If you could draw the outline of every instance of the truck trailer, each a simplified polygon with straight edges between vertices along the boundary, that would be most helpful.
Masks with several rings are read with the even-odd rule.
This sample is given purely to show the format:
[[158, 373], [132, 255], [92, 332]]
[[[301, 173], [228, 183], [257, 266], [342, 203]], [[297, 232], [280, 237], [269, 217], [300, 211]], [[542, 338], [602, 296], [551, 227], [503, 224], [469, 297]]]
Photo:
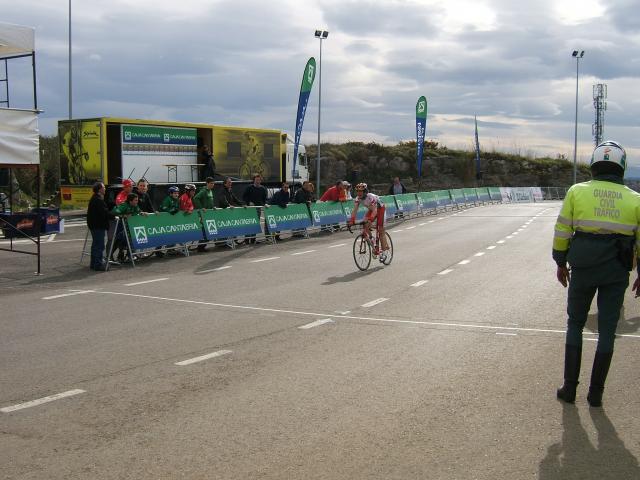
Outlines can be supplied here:
[[296, 184], [309, 179], [305, 146], [299, 146], [295, 171], [293, 171], [293, 141], [285, 132], [278, 130], [154, 120], [104, 117], [100, 118], [66, 120], [58, 122], [58, 128], [61, 186], [61, 207], [66, 208], [86, 208], [92, 194], [91, 185], [99, 180], [109, 187], [119, 186], [126, 177], [135, 181], [144, 177], [156, 191], [165, 193], [167, 185], [204, 182], [205, 158], [202, 152], [205, 145], [213, 155], [216, 168], [216, 182], [228, 176], [240, 183], [250, 181], [255, 174], [262, 174], [266, 186], [275, 186], [284, 181]]

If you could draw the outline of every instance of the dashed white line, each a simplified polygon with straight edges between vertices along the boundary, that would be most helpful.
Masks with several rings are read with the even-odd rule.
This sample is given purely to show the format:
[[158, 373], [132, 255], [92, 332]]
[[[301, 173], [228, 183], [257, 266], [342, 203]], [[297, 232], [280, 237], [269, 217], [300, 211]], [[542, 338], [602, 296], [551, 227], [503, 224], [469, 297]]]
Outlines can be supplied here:
[[504, 238], [508, 239], [512, 239], [513, 237], [513, 235], [509, 235]]
[[75, 291], [71, 293], [62, 294], [45, 297], [41, 298], [44, 300], [50, 300], [55, 299], [72, 296], [84, 294], [88, 293], [92, 293], [95, 291], [91, 290], [82, 290], [80, 291]]
[[474, 256], [479, 257], [485, 255], [486, 252], [479, 252], [474, 255]]
[[517, 231], [515, 232], [514, 232], [510, 235], [514, 236], [519, 234], [519, 232]]
[[379, 298], [369, 302], [362, 305], [361, 306], [361, 307], [368, 308], [376, 305], [386, 301], [389, 299], [387, 298], [382, 297], [380, 298]]
[[496, 335], [512, 336], [516, 336], [519, 334], [513, 333], [497, 332], [496, 331]]
[[160, 278], [143, 281], [124, 284], [124, 286], [133, 286], [145, 284], [158, 282], [168, 280], [168, 277], [163, 277], [165, 278]]
[[434, 223], [435, 221], [436, 220], [431, 220], [426, 223]]
[[452, 272], [454, 270], [452, 269], [446, 269], [438, 273], [438, 275], [445, 275]]
[[177, 362], [173, 365], [182, 366], [189, 365], [195, 363], [213, 358], [221, 356], [232, 353], [232, 351], [228, 350], [221, 350], [215, 352], [185, 360], [183, 361]]
[[464, 260], [463, 260], [457, 263], [460, 265], [465, 265], [470, 263], [470, 260], [466, 259]]
[[76, 389], [45, 397], [24, 403], [2, 408], [1, 407], [0, 412], [8, 413], [36, 406], [54, 401], [83, 393], [85, 393], [85, 390]]
[[339, 244], [335, 244], [328, 247], [329, 248], [334, 248], [344, 246], [347, 244], [345, 243], [341, 243]]
[[298, 327], [300, 329], [308, 329], [323, 325], [329, 323], [334, 323], [332, 319], [328, 318], [324, 319], [318, 320], [317, 321], [306, 324]]
[[352, 312], [350, 311], [335, 311], [335, 313], [337, 313], [341, 315], [346, 315]]
[[505, 242], [505, 240], [500, 240], [495, 243], [500, 244], [506, 243]]
[[204, 270], [196, 272], [196, 273], [200, 274], [213, 272], [215, 271], [219, 271], [231, 268], [233, 267], [230, 265], [226, 265], [224, 266], [223, 266], [211, 269]]
[[428, 223], [424, 222], [426, 223], [420, 223], [419, 226], [424, 226]]
[[414, 283], [409, 286], [415, 287], [418, 287], [423, 285], [427, 283], [429, 281], [427, 280], [421, 280], [419, 281]]
[[277, 259], [281, 258], [278, 256], [274, 256], [276, 257], [270, 257], [254, 260], [250, 261], [250, 263], [256, 263], [268, 261]]
[[496, 247], [496, 245], [492, 245], [490, 246], [489, 246], [485, 249], [490, 250], [497, 248]]
[[406, 230], [409, 230], [414, 229], [417, 227], [415, 226], [409, 226], [411, 227], [407, 227]]
[[306, 251], [298, 252], [290, 254], [293, 256], [302, 255], [314, 252], [317, 250], [308, 250]]

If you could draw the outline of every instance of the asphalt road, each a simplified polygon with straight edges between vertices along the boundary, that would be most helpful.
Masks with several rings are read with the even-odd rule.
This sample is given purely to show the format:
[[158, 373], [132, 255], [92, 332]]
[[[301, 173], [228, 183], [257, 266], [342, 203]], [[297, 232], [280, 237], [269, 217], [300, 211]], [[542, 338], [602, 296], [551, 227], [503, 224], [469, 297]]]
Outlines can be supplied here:
[[585, 400], [596, 336], [595, 304], [586, 329], [581, 383], [575, 407], [557, 402], [554, 391], [562, 379], [566, 291], [557, 283], [549, 250], [559, 203], [486, 206], [405, 221], [389, 229], [396, 252], [391, 266], [374, 265], [365, 273], [356, 270], [351, 251], [353, 236], [345, 232], [230, 251], [221, 247], [191, 256], [144, 260], [135, 268], [118, 268], [106, 273], [94, 273], [78, 263], [86, 229], [77, 225], [43, 243], [43, 276], [33, 277], [35, 258], [0, 251], [0, 478], [21, 479], [255, 479], [573, 479], [639, 479], [640, 433], [640, 307], [628, 293], [602, 409], [590, 409]]

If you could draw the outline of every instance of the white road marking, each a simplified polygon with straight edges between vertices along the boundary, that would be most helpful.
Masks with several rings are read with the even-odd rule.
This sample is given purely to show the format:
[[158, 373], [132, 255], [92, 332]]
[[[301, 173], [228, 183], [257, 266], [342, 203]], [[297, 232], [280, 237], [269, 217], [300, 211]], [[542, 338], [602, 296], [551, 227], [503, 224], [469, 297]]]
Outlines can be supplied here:
[[71, 293], [62, 294], [45, 297], [41, 298], [44, 300], [50, 300], [55, 299], [72, 296], [89, 293], [93, 293], [95, 291], [91, 290], [81, 290], [77, 291], [74, 291]]
[[329, 246], [328, 248], [334, 248], [344, 246], [347, 244], [345, 243], [339, 243], [341, 244], [337, 244]]
[[337, 313], [341, 315], [346, 315], [352, 312], [350, 311], [335, 311], [335, 313]]
[[424, 226], [428, 223], [424, 222], [426, 223], [420, 223], [419, 226]]
[[80, 394], [85, 392], [85, 390], [76, 389], [45, 397], [24, 403], [2, 408], [1, 407], [0, 412], [7, 413], [32, 407], [58, 400], [64, 398]]
[[410, 286], [415, 287], [419, 287], [427, 283], [429, 281], [427, 280], [422, 280], [417, 282], [416, 282], [410, 285]]
[[496, 335], [514, 336], [517, 336], [517, 333], [510, 333], [500, 332], [496, 332]]
[[225, 266], [219, 267], [211, 269], [204, 270], [196, 272], [197, 273], [199, 274], [208, 273], [215, 271], [219, 271], [231, 268], [233, 267], [231, 265], [227, 265]]
[[510, 235], [514, 236], [519, 234], [519, 232], [517, 231], [515, 232], [514, 232]]
[[434, 223], [435, 220], [431, 220], [426, 223]]
[[281, 257], [277, 256], [275, 257], [270, 257], [254, 260], [250, 261], [250, 263], [256, 263], [268, 261], [278, 259]]
[[412, 227], [407, 227], [406, 230], [409, 230], [414, 229], [417, 227], [415, 226], [410, 226]]
[[591, 339], [587, 338], [583, 340], [587, 341], [591, 341], [596, 342], [599, 340], [597, 339]]
[[492, 245], [490, 246], [489, 246], [485, 249], [490, 250], [497, 248], [496, 247], [496, 245]]
[[438, 275], [445, 275], [452, 272], [454, 270], [452, 269], [446, 269], [438, 273]]
[[474, 255], [474, 256], [479, 257], [485, 255], [486, 252], [479, 252]]
[[380, 298], [379, 298], [369, 302], [362, 305], [361, 306], [361, 307], [368, 308], [376, 305], [386, 301], [389, 299], [387, 298], [382, 297]]
[[317, 250], [308, 250], [306, 251], [298, 252], [290, 254], [293, 256], [301, 255], [314, 252]]
[[470, 263], [470, 260], [466, 259], [464, 260], [463, 260], [457, 263], [460, 265], [465, 265]]
[[[327, 316], [327, 313], [310, 312], [291, 310], [267, 308], [237, 305], [191, 300], [119, 292], [103, 291], [94, 290], [87, 292], [102, 295], [110, 295], [157, 300], [186, 304], [201, 305], [264, 312], [272, 312], [284, 314], [301, 315], [318, 317]], [[454, 327], [476, 329], [499, 330], [508, 330], [516, 332], [556, 333], [566, 336], [566, 329], [542, 329], [476, 324], [471, 324], [440, 322], [434, 322], [415, 320], [405, 320], [378, 318], [359, 316], [348, 316], [346, 315], [340, 318], [347, 318], [355, 320], [376, 321], [390, 323]], [[616, 337], [623, 337], [640, 339], [640, 335], [624, 334], [620, 334]], [[597, 336], [597, 333], [587, 332], [582, 333], [586, 336]]]
[[513, 237], [513, 235], [509, 235], [504, 238], [508, 239], [512, 239]]
[[215, 352], [182, 361], [174, 363], [174, 365], [181, 366], [189, 365], [195, 363], [213, 358], [221, 356], [232, 353], [232, 351], [228, 350], [221, 350]]
[[505, 242], [505, 240], [500, 240], [495, 243], [500, 244], [506, 243]]
[[524, 224], [526, 225], [522, 225], [521, 228], [524, 229], [528, 227], [528, 225]]
[[308, 329], [323, 325], [329, 323], [334, 323], [332, 319], [328, 318], [324, 319], [318, 320], [305, 325], [304, 325], [297, 327], [300, 329]]
[[46, 241], [47, 242], [51, 242], [56, 238], [56, 234], [54, 233], [53, 235], [52, 233]]
[[521, 229], [518, 229], [517, 231], [518, 233], [523, 231], [522, 227]]
[[168, 280], [170, 278], [166, 277], [162, 277], [164, 278], [160, 278], [143, 281], [136, 282], [125, 284], [123, 285], [128, 286], [134, 286], [143, 284], [152, 283]]

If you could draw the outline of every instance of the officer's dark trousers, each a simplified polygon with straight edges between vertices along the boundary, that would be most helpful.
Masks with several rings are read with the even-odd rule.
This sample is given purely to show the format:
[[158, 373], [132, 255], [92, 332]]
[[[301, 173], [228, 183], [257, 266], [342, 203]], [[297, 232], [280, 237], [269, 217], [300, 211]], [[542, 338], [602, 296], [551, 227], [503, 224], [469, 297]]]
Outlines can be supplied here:
[[612, 260], [593, 267], [573, 268], [571, 272], [571, 278], [568, 291], [568, 323], [566, 344], [582, 348], [582, 334], [593, 297], [597, 292], [598, 322], [599, 337], [597, 347], [597, 352], [608, 353], [613, 352], [614, 348], [615, 333], [625, 293], [629, 283], [629, 273], [618, 260]]

